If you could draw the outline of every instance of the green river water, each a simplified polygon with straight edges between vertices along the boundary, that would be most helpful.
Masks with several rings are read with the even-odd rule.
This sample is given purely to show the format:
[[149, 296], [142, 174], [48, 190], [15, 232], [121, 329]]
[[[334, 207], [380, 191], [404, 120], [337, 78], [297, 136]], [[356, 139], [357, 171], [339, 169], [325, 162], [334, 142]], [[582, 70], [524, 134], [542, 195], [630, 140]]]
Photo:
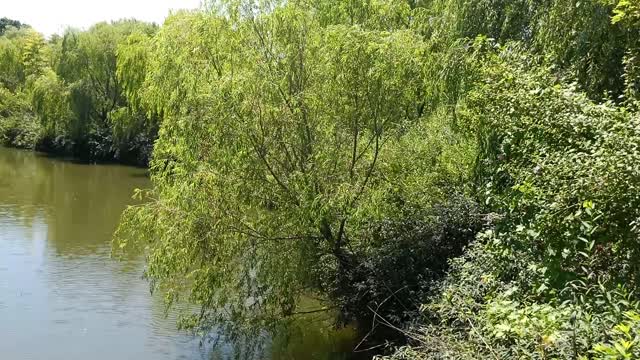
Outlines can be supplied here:
[[[235, 358], [239, 351], [237, 347], [223, 341], [214, 346], [177, 330], [174, 316], [165, 317], [162, 299], [150, 294], [148, 284], [141, 276], [144, 266], [144, 256], [132, 256], [124, 261], [110, 258], [110, 240], [123, 210], [130, 202], [133, 189], [150, 187], [145, 170], [117, 165], [92, 165], [51, 158], [41, 154], [0, 147], [0, 360], [109, 360], [218, 359]], [[351, 330], [329, 331], [324, 319], [308, 318], [285, 334], [264, 340], [268, 345], [255, 357], [265, 359], [343, 359], [353, 344]]]

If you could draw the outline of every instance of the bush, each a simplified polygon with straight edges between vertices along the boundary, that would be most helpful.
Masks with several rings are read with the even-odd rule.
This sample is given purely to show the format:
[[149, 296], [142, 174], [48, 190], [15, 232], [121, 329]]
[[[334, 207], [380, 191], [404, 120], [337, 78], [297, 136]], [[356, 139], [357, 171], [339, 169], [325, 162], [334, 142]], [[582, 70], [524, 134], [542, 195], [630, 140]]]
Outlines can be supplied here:
[[414, 337], [418, 348], [403, 351], [416, 351], [424, 357], [455, 358], [562, 358], [609, 355], [617, 341], [630, 353], [634, 351], [621, 340], [619, 323], [625, 321], [625, 311], [637, 311], [638, 281], [640, 198], [637, 190], [640, 183], [640, 116], [610, 103], [596, 104], [572, 86], [560, 83], [534, 58], [521, 52], [517, 46], [508, 45], [497, 52], [489, 51], [479, 67], [482, 80], [467, 97], [464, 121], [478, 129], [480, 152], [476, 173], [479, 198], [495, 213], [493, 223], [461, 257], [452, 262], [451, 272], [442, 285], [441, 293], [424, 306], [426, 325], [418, 328]]
[[401, 328], [421, 318], [418, 305], [426, 298], [432, 295], [439, 282], [448, 269], [448, 260], [461, 254], [462, 250], [473, 238], [481, 223], [480, 212], [476, 203], [463, 195], [451, 193], [446, 202], [429, 209], [416, 209], [406, 208], [399, 220], [390, 219], [371, 223], [370, 228], [365, 236], [370, 239], [370, 246], [352, 258], [358, 263], [348, 274], [350, 286], [345, 289], [326, 287], [331, 299], [343, 307], [343, 316], [356, 320], [361, 331], [369, 333], [361, 345], [362, 348], [385, 341], [401, 341], [404, 335], [396, 328]]
[[41, 132], [41, 127], [30, 110], [27, 97], [24, 93], [20, 92], [13, 93], [6, 89], [0, 87], [0, 143], [21, 148], [33, 149], [40, 138]]

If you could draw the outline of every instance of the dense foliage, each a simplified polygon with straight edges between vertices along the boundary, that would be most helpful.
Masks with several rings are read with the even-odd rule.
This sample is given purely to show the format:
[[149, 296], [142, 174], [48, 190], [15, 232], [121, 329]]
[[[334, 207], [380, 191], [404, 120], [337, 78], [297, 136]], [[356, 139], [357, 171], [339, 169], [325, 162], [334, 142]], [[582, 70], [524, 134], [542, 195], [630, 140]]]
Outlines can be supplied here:
[[[476, 198], [492, 212], [492, 220], [462, 256], [452, 261], [449, 275], [440, 285], [440, 293], [428, 299], [422, 308], [425, 318], [407, 332], [414, 346], [400, 349], [393, 358], [441, 358], [464, 359], [493, 358], [552, 358], [617, 359], [638, 358], [638, 238], [640, 162], [638, 149], [640, 118], [637, 112], [637, 73], [635, 69], [637, 42], [638, 19], [637, 6], [625, 1], [614, 4], [595, 2], [581, 3], [589, 9], [589, 16], [600, 11], [608, 13], [608, 23], [602, 22], [597, 41], [592, 39], [588, 44], [570, 41], [555, 50], [581, 57], [564, 61], [548, 51], [556, 39], [576, 35], [575, 31], [546, 29], [550, 24], [575, 27], [587, 19], [567, 22], [559, 18], [538, 23], [542, 30], [532, 38], [508, 37], [513, 41], [501, 46], [483, 37], [475, 39], [475, 52], [468, 58], [475, 68], [476, 80], [463, 105], [464, 122], [476, 131], [479, 149], [475, 172]], [[537, 15], [547, 20], [559, 15], [552, 11]], [[592, 26], [585, 34], [586, 39], [594, 35]], [[581, 11], [572, 9], [564, 7], [563, 12]]]
[[2, 17], [1, 19], [0, 17], [0, 36], [4, 34], [8, 29], [15, 28], [30, 27], [26, 24], [24, 24], [17, 20], [10, 19], [6, 17]]
[[419, 326], [415, 336], [422, 350], [406, 349], [405, 357], [481, 358], [607, 358], [609, 349], [622, 356], [615, 347], [623, 346], [630, 355], [636, 351], [624, 334], [620, 335], [618, 322], [636, 321], [637, 303], [639, 197], [636, 189], [640, 180], [638, 143], [640, 124], [638, 115], [607, 102], [596, 104], [577, 91], [574, 86], [561, 84], [544, 68], [531, 72], [535, 59], [523, 55], [517, 47], [507, 46], [483, 61], [483, 81], [469, 95], [467, 121], [478, 129], [481, 146], [477, 166], [478, 196], [495, 214], [494, 220], [462, 257], [452, 262], [453, 267], [438, 296], [422, 309], [433, 318], [425, 325]]
[[98, 24], [86, 31], [67, 30], [63, 36], [54, 35], [47, 42], [40, 34], [29, 28], [15, 28], [11, 22], [0, 38], [0, 76], [2, 111], [0, 118], [0, 139], [4, 144], [73, 155], [89, 160], [117, 160], [142, 164], [147, 163], [157, 131], [157, 122], [138, 108], [129, 104], [130, 100], [122, 84], [128, 83], [128, 76], [133, 76], [128, 68], [136, 64], [122, 63], [118, 66], [118, 52], [122, 53], [122, 59], [126, 56], [129, 37], [150, 36], [157, 30], [155, 26], [128, 20], [108, 24], [104, 23]]
[[132, 21], [97, 25], [84, 32], [70, 30], [47, 41], [29, 28], [9, 28], [0, 39], [0, 141], [18, 146], [46, 148], [98, 159], [147, 159], [154, 143], [150, 164], [153, 188], [136, 193], [148, 201], [126, 211], [114, 242], [115, 254], [138, 246], [148, 253], [147, 275], [153, 290], [164, 293], [168, 307], [184, 300], [200, 306], [196, 313], [185, 313], [180, 325], [205, 334], [220, 329], [245, 341], [248, 333], [263, 334], [302, 314], [326, 311], [336, 317], [336, 326], [356, 324], [362, 339], [358, 347], [387, 353], [400, 344], [393, 358], [553, 358], [616, 359], [640, 357], [640, 246], [640, 114], [640, 5], [631, 0], [436, 0], [430, 1], [228, 0], [206, 2], [201, 10], [171, 14], [160, 28]]

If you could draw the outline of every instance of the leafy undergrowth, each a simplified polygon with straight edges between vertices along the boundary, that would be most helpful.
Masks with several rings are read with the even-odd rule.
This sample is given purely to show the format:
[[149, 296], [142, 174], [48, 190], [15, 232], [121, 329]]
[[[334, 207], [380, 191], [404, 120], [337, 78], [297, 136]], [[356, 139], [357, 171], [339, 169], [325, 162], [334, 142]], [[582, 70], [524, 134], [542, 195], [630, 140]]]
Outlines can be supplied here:
[[640, 215], [640, 115], [611, 102], [597, 103], [590, 100], [573, 85], [561, 83], [530, 57], [523, 56], [518, 46], [508, 45], [497, 51], [489, 51], [483, 61], [481, 81], [470, 94], [464, 114], [467, 122], [477, 128], [482, 149], [476, 169], [480, 199], [492, 210], [493, 220], [461, 257], [451, 261], [451, 270], [438, 295], [430, 299], [422, 309], [426, 321], [406, 332], [415, 346], [402, 348], [392, 357], [396, 359], [447, 358], [455, 359], [556, 358], [622, 359], [639, 357], [638, 338], [638, 283]]

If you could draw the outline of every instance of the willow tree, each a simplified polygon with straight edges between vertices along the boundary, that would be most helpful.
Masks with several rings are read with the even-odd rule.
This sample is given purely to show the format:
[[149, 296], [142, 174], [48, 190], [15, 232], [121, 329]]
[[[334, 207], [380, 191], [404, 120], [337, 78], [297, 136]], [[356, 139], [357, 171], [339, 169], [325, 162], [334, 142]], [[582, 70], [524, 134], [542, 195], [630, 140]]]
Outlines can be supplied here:
[[130, 141], [129, 136], [120, 142], [113, 139], [113, 123], [120, 125], [124, 117], [128, 116], [128, 104], [117, 71], [117, 56], [118, 46], [124, 43], [132, 33], [151, 34], [155, 31], [156, 26], [133, 20], [123, 20], [111, 23], [98, 23], [86, 31], [68, 30], [56, 45], [57, 54], [54, 54], [56, 72], [69, 88], [69, 102], [73, 113], [73, 141], [77, 147], [76, 152], [93, 158], [120, 157], [121, 143]]
[[24, 85], [25, 77], [25, 72], [21, 56], [22, 47], [25, 31], [20, 31], [12, 30], [0, 38], [0, 85], [13, 92]]
[[5, 29], [0, 39], [0, 142], [17, 147], [28, 148], [33, 148], [39, 135], [39, 124], [35, 120], [29, 103], [30, 91], [34, 83], [45, 70], [49, 60], [49, 51], [42, 35], [27, 27], [17, 28], [10, 26]]
[[121, 87], [123, 96], [126, 100], [127, 106], [111, 112], [109, 116], [115, 146], [122, 152], [135, 150], [141, 162], [146, 163], [150, 157], [154, 141], [157, 137], [159, 121], [158, 115], [151, 111], [147, 111], [142, 104], [142, 90], [149, 60], [151, 40], [151, 33], [138, 30], [130, 34], [123, 42], [119, 43], [116, 52], [117, 58], [116, 75]]
[[52, 69], [46, 69], [41, 76], [36, 79], [31, 87], [31, 101], [34, 112], [42, 128], [44, 137], [54, 137], [67, 134], [73, 130], [70, 123], [72, 119], [68, 90]]
[[[164, 116], [150, 169], [154, 187], [149, 193], [150, 203], [127, 209], [117, 236], [116, 248], [123, 249], [137, 245], [149, 247], [147, 274], [156, 290], [164, 291], [170, 304], [185, 295], [203, 309], [184, 324], [204, 328], [219, 324], [254, 325], [295, 313], [300, 295], [318, 293], [342, 306], [339, 297], [354, 293], [351, 274], [361, 260], [358, 255], [378, 240], [365, 236], [374, 220], [397, 217], [405, 206], [426, 206], [443, 197], [437, 189], [448, 174], [464, 175], [466, 167], [444, 166], [452, 157], [469, 155], [467, 143], [452, 151], [444, 146], [459, 143], [443, 123], [435, 125], [425, 115], [425, 62], [429, 57], [422, 38], [402, 24], [411, 18], [409, 5], [355, 0], [339, 12], [320, 1], [290, 1], [279, 4], [229, 6], [218, 12], [182, 12], [169, 17], [153, 42], [141, 99], [145, 107]], [[343, 15], [354, 9], [364, 10], [360, 19]], [[396, 23], [380, 19], [399, 19]]]

